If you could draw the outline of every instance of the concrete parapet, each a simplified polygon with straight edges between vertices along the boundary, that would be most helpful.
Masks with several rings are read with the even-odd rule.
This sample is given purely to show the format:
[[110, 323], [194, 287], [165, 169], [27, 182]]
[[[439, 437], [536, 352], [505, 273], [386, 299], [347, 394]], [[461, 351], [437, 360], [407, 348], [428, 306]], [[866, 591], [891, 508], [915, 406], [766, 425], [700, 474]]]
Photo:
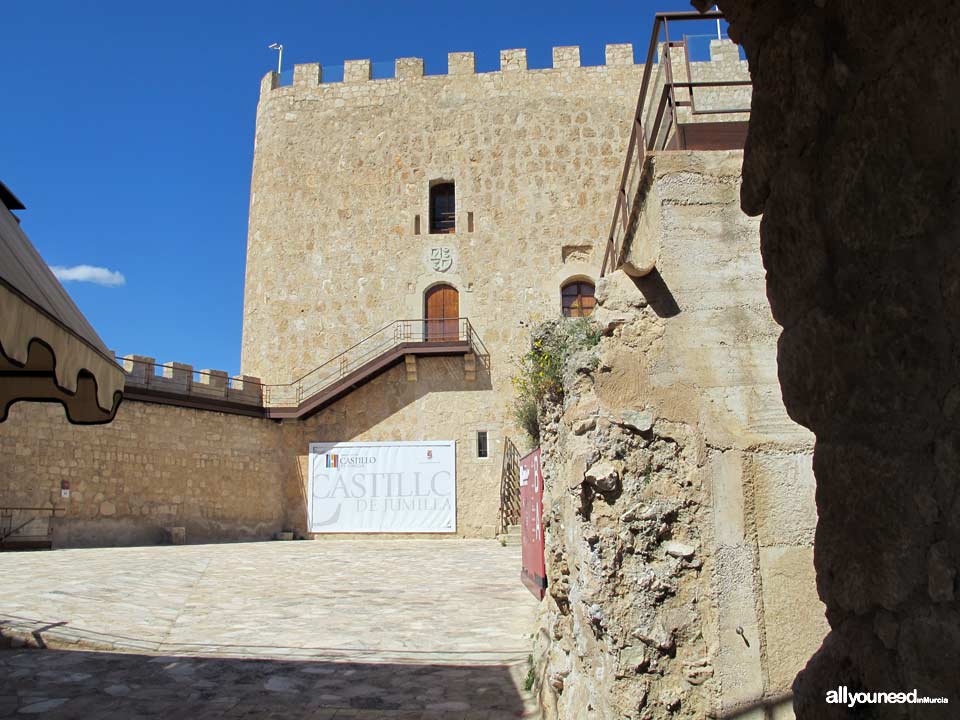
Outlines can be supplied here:
[[191, 392], [195, 394], [209, 395], [211, 397], [226, 397], [228, 389], [228, 376], [227, 372], [220, 370], [204, 369], [199, 372], [198, 378], [192, 385]]
[[255, 402], [258, 404], [262, 404], [262, 384], [259, 377], [244, 375], [233, 376], [228, 393], [228, 398], [238, 400], [244, 402]]
[[[193, 366], [185, 363], [171, 362], [158, 365], [153, 357], [126, 354], [123, 358], [123, 367], [126, 374], [126, 385], [131, 388], [142, 388], [177, 395], [227, 399], [231, 401], [254, 405], [262, 405], [263, 392], [260, 378], [246, 375], [236, 376], [231, 379], [226, 371], [213, 369], [204, 369], [198, 372], [198, 379], [194, 379]], [[156, 374], [159, 367], [160, 375]]]
[[161, 370], [162, 374], [160, 378], [150, 378], [150, 384], [162, 387], [165, 391], [172, 392], [179, 392], [188, 393], [193, 382], [193, 367], [189, 364], [174, 362], [169, 362], [161, 365]]
[[155, 367], [156, 363], [155, 358], [146, 356], [134, 355], [123, 355], [123, 368], [127, 376], [126, 379], [126, 384], [142, 385], [146, 384], [149, 376], [152, 376], [155, 372]]

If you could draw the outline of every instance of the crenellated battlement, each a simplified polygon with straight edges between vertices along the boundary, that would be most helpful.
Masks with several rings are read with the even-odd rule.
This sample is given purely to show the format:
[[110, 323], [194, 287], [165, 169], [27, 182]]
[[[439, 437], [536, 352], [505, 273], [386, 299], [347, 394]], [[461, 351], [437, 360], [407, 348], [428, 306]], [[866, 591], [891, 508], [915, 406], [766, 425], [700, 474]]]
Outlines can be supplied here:
[[[394, 61], [392, 77], [373, 78], [374, 63], [368, 59], [346, 60], [342, 67], [342, 79], [325, 79], [321, 63], [296, 64], [293, 69], [292, 86], [295, 90], [323, 86], [347, 86], [370, 82], [385, 83], [410, 80], [472, 76], [512, 75], [519, 72], [548, 73], [552, 71], [567, 72], [572, 70], [599, 71], [609, 68], [622, 68], [636, 66], [633, 44], [629, 43], [605, 45], [605, 64], [596, 66], [582, 66], [580, 46], [560, 46], [552, 48], [552, 62], [550, 68], [528, 68], [527, 50], [523, 48], [501, 50], [499, 54], [499, 70], [477, 73], [474, 52], [448, 52], [447, 73], [426, 75], [424, 59], [415, 57], [398, 58]], [[710, 41], [710, 59], [690, 63], [709, 72], [721, 72], [735, 65], [746, 64], [740, 59], [738, 46], [727, 39]], [[261, 80], [261, 95], [283, 86], [278, 72], [270, 71]], [[682, 49], [674, 48], [671, 53], [683, 53]]]
[[[395, 59], [393, 78], [376, 78], [377, 82], [415, 79], [419, 78], [473, 75], [488, 75], [492, 73], [477, 73], [475, 54], [471, 52], [452, 52], [448, 54], [447, 74], [426, 75], [422, 58], [409, 57]], [[295, 64], [293, 72], [293, 87], [298, 88], [314, 87], [323, 84], [335, 84], [324, 80], [322, 66], [318, 63]], [[581, 67], [579, 46], [553, 47], [551, 68], [534, 69], [537, 73], [546, 70], [567, 70]], [[346, 84], [371, 81], [373, 63], [368, 59], [346, 60], [343, 65], [343, 80], [334, 82]], [[620, 44], [609, 44], [605, 46], [605, 65], [595, 67], [618, 67], [635, 65], [633, 44]], [[505, 73], [528, 70], [526, 48], [500, 50], [500, 70], [492, 72]], [[272, 71], [264, 76], [261, 83], [261, 94], [281, 86], [279, 73]]]
[[122, 365], [126, 375], [126, 388], [140, 389], [180, 396], [193, 396], [211, 399], [219, 399], [259, 407], [263, 406], [263, 386], [259, 378], [245, 375], [230, 377], [226, 371], [209, 369], [194, 371], [193, 365], [177, 362], [157, 363], [153, 357], [126, 354], [122, 359]]

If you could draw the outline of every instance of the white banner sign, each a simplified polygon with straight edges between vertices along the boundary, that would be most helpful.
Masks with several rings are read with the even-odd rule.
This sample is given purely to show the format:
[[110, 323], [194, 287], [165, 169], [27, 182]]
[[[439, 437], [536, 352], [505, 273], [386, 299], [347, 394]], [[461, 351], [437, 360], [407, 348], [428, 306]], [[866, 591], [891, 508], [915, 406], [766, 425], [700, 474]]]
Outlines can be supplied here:
[[456, 531], [456, 462], [454, 441], [415, 441], [411, 442], [367, 442], [311, 443], [309, 447], [309, 531], [316, 533], [452, 533]]

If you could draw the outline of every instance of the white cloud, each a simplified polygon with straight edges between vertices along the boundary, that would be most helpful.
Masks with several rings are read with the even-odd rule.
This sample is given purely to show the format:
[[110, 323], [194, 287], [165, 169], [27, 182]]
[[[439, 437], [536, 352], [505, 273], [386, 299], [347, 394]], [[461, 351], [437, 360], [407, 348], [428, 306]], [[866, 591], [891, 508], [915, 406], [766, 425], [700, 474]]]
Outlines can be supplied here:
[[105, 268], [87, 265], [78, 265], [73, 267], [51, 266], [54, 275], [62, 282], [74, 281], [79, 282], [88, 282], [104, 286], [117, 286], [124, 285], [126, 281], [122, 273]]

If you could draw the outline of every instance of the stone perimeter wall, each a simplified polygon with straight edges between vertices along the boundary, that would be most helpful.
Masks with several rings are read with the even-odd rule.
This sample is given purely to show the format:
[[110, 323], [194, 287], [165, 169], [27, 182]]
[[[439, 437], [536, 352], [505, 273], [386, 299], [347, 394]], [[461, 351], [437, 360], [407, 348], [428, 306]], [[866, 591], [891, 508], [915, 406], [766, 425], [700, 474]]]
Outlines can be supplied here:
[[537, 645], [537, 672], [547, 717], [612, 719], [792, 718], [790, 684], [827, 630], [813, 574], [813, 540], [816, 523], [811, 434], [790, 420], [781, 402], [776, 365], [776, 327], [766, 302], [763, 270], [756, 249], [759, 221], [744, 216], [738, 206], [742, 152], [661, 153], [650, 160], [651, 183], [642, 196], [637, 244], [656, 254], [656, 271], [638, 280], [618, 271], [599, 282], [596, 318], [603, 333], [596, 369], [585, 362], [567, 384], [564, 408], [557, 408], [543, 436], [548, 596], [542, 607]]
[[[64, 508], [65, 514], [55, 522], [54, 547], [154, 544], [164, 541], [163, 527], [185, 526], [188, 542], [266, 539], [283, 528], [284, 512], [282, 479], [293, 470], [292, 458], [283, 455], [281, 425], [255, 418], [124, 400], [113, 423], [102, 426], [71, 426], [59, 404], [14, 404], [7, 421], [0, 425], [0, 502], [3, 506]], [[70, 498], [60, 498], [62, 480], [70, 481]]]
[[[493, 537], [498, 529], [501, 436], [489, 432], [490, 457], [477, 458], [475, 430], [486, 429], [484, 395], [489, 392], [489, 376], [480, 364], [474, 380], [466, 380], [463, 356], [421, 358], [411, 365], [402, 362], [314, 416], [301, 421], [276, 421], [125, 399], [113, 424], [91, 427], [70, 425], [59, 405], [18, 403], [0, 430], [0, 507], [61, 507], [66, 513], [56, 521], [55, 548], [163, 543], [165, 527], [185, 526], [187, 542], [265, 540], [284, 528], [307, 534], [308, 450], [310, 442], [348, 440], [371, 441], [448, 438], [457, 441], [457, 533], [458, 537]], [[70, 481], [70, 498], [60, 498], [62, 480]], [[459, 422], [452, 430], [449, 408], [457, 408]]]

